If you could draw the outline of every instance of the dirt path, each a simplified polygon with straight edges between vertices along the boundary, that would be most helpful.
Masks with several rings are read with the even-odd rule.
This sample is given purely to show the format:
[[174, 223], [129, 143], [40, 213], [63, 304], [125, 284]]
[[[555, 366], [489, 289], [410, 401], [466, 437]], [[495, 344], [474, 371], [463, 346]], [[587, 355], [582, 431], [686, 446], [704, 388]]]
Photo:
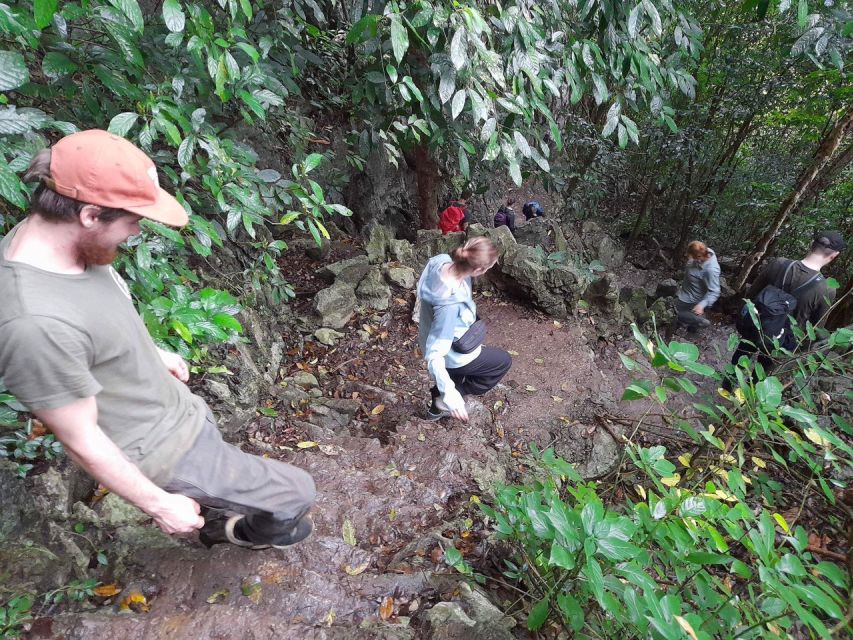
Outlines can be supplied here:
[[[448, 419], [436, 424], [420, 420], [428, 395], [428, 376], [415, 350], [417, 329], [410, 321], [411, 296], [399, 294], [388, 312], [355, 317], [335, 346], [293, 339], [284, 374], [316, 377], [315, 396], [348, 403], [353, 412], [348, 426], [335, 433], [312, 431], [309, 405], [273, 395], [247, 431], [246, 449], [277, 457], [310, 470], [316, 480], [320, 497], [315, 511], [316, 535], [291, 550], [255, 552], [224, 546], [209, 551], [190, 540], [176, 545], [162, 536], [134, 549], [129, 563], [116, 569], [111, 579], [147, 594], [152, 607], [149, 613], [116, 615], [110, 606], [42, 619], [35, 626], [31, 637], [94, 638], [425, 638], [424, 612], [437, 602], [458, 598], [461, 576], [443, 563], [443, 549], [453, 544], [474, 562], [487, 548], [471, 498], [498, 481], [518, 479], [525, 470], [522, 458], [531, 440], [544, 447], [551, 445], [592, 477], [605, 472], [617, 449], [612, 430], [621, 432], [620, 425], [602, 426], [602, 416], [617, 413], [631, 417], [638, 409], [618, 401], [631, 376], [620, 364], [618, 352], [632, 348], [629, 330], [612, 344], [600, 340], [586, 315], [562, 323], [492, 294], [478, 296], [479, 313], [490, 321], [489, 343], [512, 351], [515, 364], [502, 385], [471, 405], [473, 419], [467, 427]], [[723, 337], [720, 331], [707, 336], [706, 352]]]

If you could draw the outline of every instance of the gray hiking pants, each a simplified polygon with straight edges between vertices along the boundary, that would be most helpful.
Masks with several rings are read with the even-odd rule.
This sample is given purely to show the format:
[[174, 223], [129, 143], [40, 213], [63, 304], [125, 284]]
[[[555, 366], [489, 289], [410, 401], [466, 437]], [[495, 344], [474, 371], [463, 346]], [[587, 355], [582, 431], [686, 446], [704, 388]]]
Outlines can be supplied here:
[[708, 326], [712, 323], [703, 315], [702, 316], [695, 314], [692, 310], [696, 303], [687, 303], [677, 299], [675, 301], [675, 308], [677, 316], [677, 320], [678, 324], [699, 328]]
[[208, 409], [207, 419], [196, 441], [175, 467], [172, 478], [162, 488], [168, 492], [184, 495], [193, 499], [203, 506], [228, 510], [247, 515], [240, 525], [241, 532], [248, 541], [258, 544], [279, 544], [282, 539], [287, 538], [300, 518], [306, 514], [315, 501], [316, 493], [314, 481], [308, 473], [290, 464], [249, 454], [223, 441], [212, 414]]

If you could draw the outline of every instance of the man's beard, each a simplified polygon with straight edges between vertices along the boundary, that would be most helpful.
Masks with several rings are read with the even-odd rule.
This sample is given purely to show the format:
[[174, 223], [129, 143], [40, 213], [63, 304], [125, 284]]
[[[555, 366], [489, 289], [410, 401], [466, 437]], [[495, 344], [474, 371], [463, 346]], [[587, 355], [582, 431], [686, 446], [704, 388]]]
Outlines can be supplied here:
[[91, 265], [109, 265], [114, 261], [118, 254], [118, 246], [112, 245], [106, 246], [100, 242], [101, 238], [98, 234], [92, 237], [84, 238], [78, 243], [77, 250], [79, 260], [88, 266]]

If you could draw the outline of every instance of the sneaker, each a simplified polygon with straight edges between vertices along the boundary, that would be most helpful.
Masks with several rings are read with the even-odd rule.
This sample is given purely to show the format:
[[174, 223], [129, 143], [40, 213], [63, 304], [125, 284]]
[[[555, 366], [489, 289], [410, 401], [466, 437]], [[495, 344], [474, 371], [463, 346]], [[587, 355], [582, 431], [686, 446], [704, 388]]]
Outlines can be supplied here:
[[449, 408], [440, 397], [434, 397], [424, 419], [428, 421], [437, 421], [445, 417], [450, 416], [450, 412]]
[[253, 550], [260, 550], [272, 548], [279, 549], [283, 549], [299, 542], [309, 537], [313, 530], [313, 520], [310, 515], [303, 516], [297, 523], [288, 536], [288, 541], [282, 544], [275, 545], [271, 544], [258, 544], [243, 540], [236, 535], [234, 529], [237, 523], [245, 517], [245, 515], [237, 515], [229, 518], [224, 527], [224, 534], [227, 542], [235, 545]]

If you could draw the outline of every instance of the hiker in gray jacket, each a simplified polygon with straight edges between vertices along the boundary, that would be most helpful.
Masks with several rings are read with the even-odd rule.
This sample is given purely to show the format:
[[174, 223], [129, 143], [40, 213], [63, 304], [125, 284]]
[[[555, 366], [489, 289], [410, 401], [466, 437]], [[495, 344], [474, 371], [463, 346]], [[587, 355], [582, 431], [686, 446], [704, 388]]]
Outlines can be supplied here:
[[710, 322], [704, 314], [705, 309], [715, 303], [720, 295], [720, 268], [715, 253], [701, 241], [691, 241], [687, 249], [687, 262], [682, 283], [678, 290], [676, 302], [677, 324], [687, 326], [688, 332], [692, 333], [701, 328], [708, 326]]
[[483, 395], [497, 384], [511, 367], [511, 358], [506, 351], [481, 344], [484, 326], [471, 328], [478, 321], [476, 307], [472, 297], [471, 278], [485, 274], [497, 261], [497, 252], [491, 241], [484, 237], [474, 237], [453, 252], [453, 256], [441, 254], [430, 259], [420, 277], [417, 292], [420, 301], [419, 346], [427, 363], [430, 376], [435, 382], [431, 390], [432, 401], [425, 419], [434, 421], [449, 415], [464, 422], [469, 421], [463, 394]]

